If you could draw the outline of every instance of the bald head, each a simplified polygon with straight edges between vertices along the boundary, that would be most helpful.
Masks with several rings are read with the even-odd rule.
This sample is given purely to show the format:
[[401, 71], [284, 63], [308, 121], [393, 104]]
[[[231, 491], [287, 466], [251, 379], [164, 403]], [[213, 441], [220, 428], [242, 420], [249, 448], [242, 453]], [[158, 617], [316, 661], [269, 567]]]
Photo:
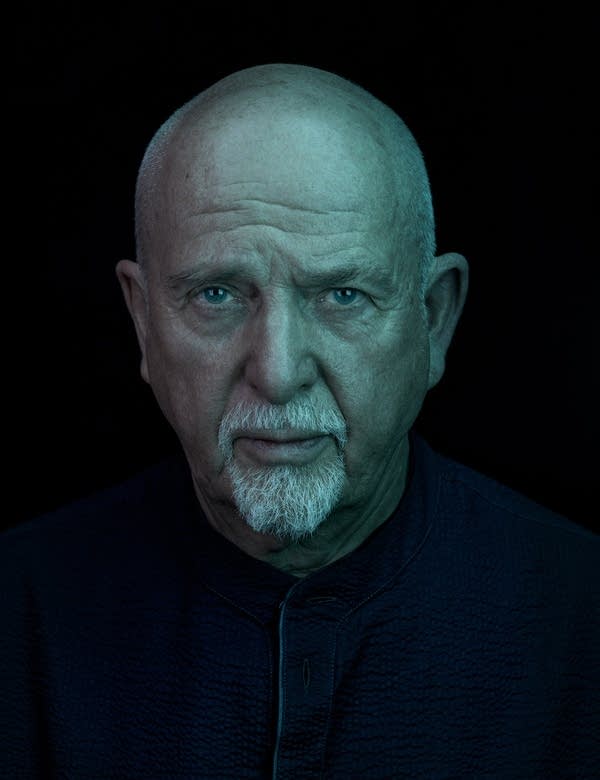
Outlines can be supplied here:
[[220, 185], [269, 177], [270, 195], [280, 190], [284, 200], [310, 205], [311, 190], [319, 188], [321, 207], [330, 191], [332, 202], [342, 188], [351, 202], [366, 213], [371, 209], [383, 210], [389, 215], [390, 227], [398, 233], [400, 251], [414, 256], [421, 266], [423, 290], [435, 252], [434, 223], [428, 179], [421, 153], [408, 128], [393, 111], [360, 87], [329, 72], [298, 65], [274, 64], [250, 68], [230, 75], [190, 100], [166, 121], [149, 144], [139, 171], [136, 192], [136, 238], [138, 263], [148, 265], [161, 256], [178, 201], [207, 194], [202, 207], [215, 210], [209, 194], [218, 181]]
[[[171, 117], [152, 140], [140, 169], [137, 194], [138, 263], [122, 259], [116, 269], [142, 348], [141, 372], [184, 448], [201, 506], [214, 528], [255, 557], [272, 560], [307, 572], [354, 549], [398, 505], [408, 469], [408, 435], [428, 391], [443, 375], [446, 352], [466, 296], [467, 263], [453, 252], [434, 258], [433, 218], [427, 177], [419, 149], [403, 122], [388, 108], [360, 88], [332, 74], [301, 66], [267, 65], [235, 73], [194, 98]], [[287, 445], [265, 445], [261, 433], [278, 430], [307, 433], [314, 441], [286, 451]], [[316, 532], [307, 548], [295, 544]]]

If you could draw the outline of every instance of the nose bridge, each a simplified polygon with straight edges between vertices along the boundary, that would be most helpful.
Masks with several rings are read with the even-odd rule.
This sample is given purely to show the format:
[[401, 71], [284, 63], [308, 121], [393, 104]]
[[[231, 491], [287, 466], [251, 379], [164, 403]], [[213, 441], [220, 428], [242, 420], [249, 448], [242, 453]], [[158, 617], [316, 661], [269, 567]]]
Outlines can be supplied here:
[[248, 378], [261, 394], [267, 397], [274, 403], [284, 403], [291, 399], [298, 390], [311, 384], [315, 378], [314, 360], [311, 354], [316, 335], [311, 336], [312, 329], [307, 314], [300, 303], [294, 300], [293, 290], [281, 287], [276, 289], [268, 298], [264, 298], [254, 315], [255, 322], [252, 331], [247, 373]]

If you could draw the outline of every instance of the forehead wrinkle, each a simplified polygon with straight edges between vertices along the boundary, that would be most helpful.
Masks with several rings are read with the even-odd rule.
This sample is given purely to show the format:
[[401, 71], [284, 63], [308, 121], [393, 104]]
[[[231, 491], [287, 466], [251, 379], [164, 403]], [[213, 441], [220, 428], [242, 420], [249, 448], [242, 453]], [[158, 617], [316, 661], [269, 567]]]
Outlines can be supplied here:
[[[181, 227], [187, 228], [192, 234], [192, 239], [212, 233], [228, 233], [234, 230], [254, 227], [266, 231], [277, 230], [290, 234], [311, 238], [358, 234], [368, 234], [375, 224], [373, 215], [348, 209], [326, 210], [313, 209], [251, 199], [241, 199], [237, 202], [245, 205], [228, 205], [214, 204], [179, 215], [175, 222]], [[316, 221], [310, 220], [310, 216], [314, 216]], [[258, 210], [253, 205], [259, 205]], [[265, 205], [264, 209], [259, 207]]]
[[248, 211], [266, 212], [270, 210], [290, 212], [298, 212], [311, 215], [322, 216], [350, 215], [359, 217], [363, 215], [362, 211], [352, 208], [338, 208], [333, 206], [325, 208], [315, 208], [293, 199], [293, 195], [285, 196], [285, 200], [279, 200], [271, 197], [255, 196], [243, 196], [232, 198], [228, 198], [220, 194], [209, 196], [202, 192], [197, 199], [199, 202], [194, 209], [193, 203], [187, 213], [191, 216], [198, 216], [222, 213]]
[[[279, 207], [289, 210], [318, 215], [346, 214], [350, 214], [362, 216], [362, 212], [351, 209], [328, 209], [322, 210], [310, 208], [297, 204], [292, 204], [269, 200], [256, 198], [240, 198], [232, 201], [232, 204], [241, 203], [256, 204]], [[250, 210], [248, 206], [207, 205], [202, 207], [198, 211], [190, 212], [188, 217], [200, 217], [204, 215], [208, 215], [232, 212], [238, 212]]]
[[305, 236], [308, 238], [318, 238], [337, 237], [347, 235], [360, 234], [364, 232], [359, 230], [349, 231], [327, 231], [327, 233], [306, 231], [305, 229], [299, 230], [273, 225], [266, 225], [261, 222], [244, 222], [243, 224], [224, 227], [211, 226], [205, 230], [196, 231], [191, 238], [194, 239], [214, 233], [223, 234], [230, 233], [241, 228], [252, 227], [258, 227], [262, 229], [277, 231], [292, 235]]

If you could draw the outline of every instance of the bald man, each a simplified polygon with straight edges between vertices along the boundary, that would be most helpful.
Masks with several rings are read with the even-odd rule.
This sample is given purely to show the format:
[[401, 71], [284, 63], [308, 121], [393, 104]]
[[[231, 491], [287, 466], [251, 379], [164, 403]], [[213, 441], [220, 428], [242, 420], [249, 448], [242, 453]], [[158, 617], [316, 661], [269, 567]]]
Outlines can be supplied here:
[[427, 173], [417, 144], [401, 119], [367, 92], [331, 73], [301, 66], [267, 65], [234, 73], [191, 100], [161, 126], [143, 158], [136, 191], [137, 259], [120, 261], [116, 272], [141, 345], [141, 373], [181, 443], [181, 452], [124, 484], [6, 533], [2, 542], [2, 591], [6, 598], [1, 670], [5, 675], [0, 736], [6, 777], [231, 778], [511, 778], [592, 777], [599, 767], [598, 540], [594, 535], [433, 450], [412, 430], [427, 393], [444, 374], [445, 357], [468, 292], [468, 265], [459, 253], [435, 254], [434, 222]]

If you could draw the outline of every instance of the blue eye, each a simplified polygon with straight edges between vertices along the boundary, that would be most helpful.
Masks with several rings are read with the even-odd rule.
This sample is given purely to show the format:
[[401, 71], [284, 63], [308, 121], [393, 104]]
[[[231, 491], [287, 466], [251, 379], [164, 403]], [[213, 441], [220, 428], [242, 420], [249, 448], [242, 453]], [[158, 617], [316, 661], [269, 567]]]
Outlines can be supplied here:
[[337, 288], [331, 291], [336, 294], [340, 292], [345, 293], [351, 293], [351, 296], [345, 295], [341, 296], [338, 300], [344, 306], [354, 303], [358, 294], [361, 294], [360, 291], [353, 288]]
[[[227, 296], [231, 297], [231, 293], [226, 289], [216, 285], [198, 289], [194, 297], [202, 296], [203, 301], [213, 305], [220, 306], [228, 301]], [[338, 305], [337, 308], [349, 308], [356, 303], [359, 296], [365, 296], [362, 292], [354, 288], [332, 288], [328, 294], [334, 293], [335, 301]]]
[[219, 304], [223, 303], [224, 297], [222, 296], [218, 298], [214, 297], [211, 295], [207, 295], [207, 293], [213, 293], [217, 291], [226, 295], [229, 295], [229, 292], [223, 288], [216, 286], [210, 286], [198, 291], [203, 295], [205, 300], [210, 303], [214, 303]]

